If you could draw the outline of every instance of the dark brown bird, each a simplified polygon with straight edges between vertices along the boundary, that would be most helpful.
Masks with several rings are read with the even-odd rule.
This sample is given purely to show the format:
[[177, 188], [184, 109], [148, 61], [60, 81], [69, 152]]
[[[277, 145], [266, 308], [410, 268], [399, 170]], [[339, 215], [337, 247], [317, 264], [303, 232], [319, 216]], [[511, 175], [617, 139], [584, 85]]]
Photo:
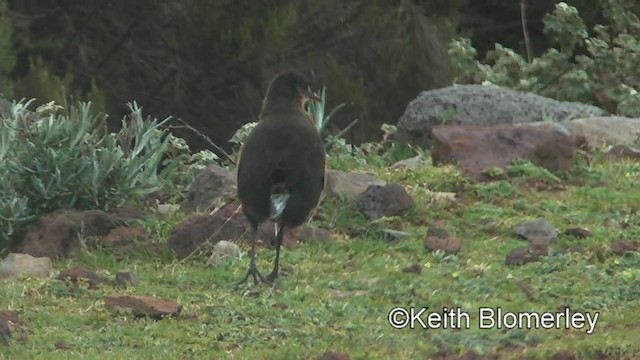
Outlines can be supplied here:
[[[323, 141], [311, 118], [304, 109], [305, 103], [309, 100], [319, 101], [318, 97], [312, 92], [306, 79], [298, 73], [288, 72], [275, 76], [270, 83], [265, 96], [257, 124], [246, 139], [240, 150], [237, 163], [237, 190], [244, 214], [250, 225], [251, 257], [248, 273], [238, 284], [246, 282], [249, 276], [253, 276], [255, 282], [261, 281], [271, 285], [278, 276], [280, 249], [285, 228], [298, 226], [306, 222], [311, 212], [318, 204], [325, 182], [325, 154]], [[276, 251], [273, 271], [265, 277], [259, 271], [256, 264], [256, 240], [258, 225], [269, 219], [277, 224]]]

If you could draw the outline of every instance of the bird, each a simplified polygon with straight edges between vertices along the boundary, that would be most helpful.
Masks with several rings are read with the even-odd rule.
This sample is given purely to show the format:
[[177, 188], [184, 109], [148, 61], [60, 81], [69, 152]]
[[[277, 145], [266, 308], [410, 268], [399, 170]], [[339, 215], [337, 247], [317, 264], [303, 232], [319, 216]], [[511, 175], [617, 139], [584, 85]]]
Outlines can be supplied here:
[[[279, 275], [279, 265], [280, 249], [285, 229], [299, 226], [307, 221], [311, 213], [319, 204], [326, 180], [326, 156], [324, 142], [311, 117], [304, 109], [308, 100], [319, 102], [320, 98], [313, 92], [307, 79], [297, 71], [286, 71], [276, 75], [271, 79], [262, 102], [257, 124], [251, 131], [239, 149], [237, 160], [237, 194], [241, 204], [243, 213], [249, 224], [251, 250], [250, 255], [250, 264], [246, 274], [238, 284], [244, 284], [251, 275], [257, 285], [259, 281], [272, 286]], [[269, 220], [276, 224], [275, 260], [272, 272], [265, 277], [259, 270], [256, 263], [256, 240], [259, 224]]]

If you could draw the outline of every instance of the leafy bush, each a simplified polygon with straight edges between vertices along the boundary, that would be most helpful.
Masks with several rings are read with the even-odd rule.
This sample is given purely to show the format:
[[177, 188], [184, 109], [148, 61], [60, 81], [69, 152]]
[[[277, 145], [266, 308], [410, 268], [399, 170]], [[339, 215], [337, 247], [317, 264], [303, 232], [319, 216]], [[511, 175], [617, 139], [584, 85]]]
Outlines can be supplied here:
[[603, 25], [597, 25], [588, 31], [576, 8], [561, 2], [555, 5], [555, 11], [543, 18], [545, 33], [553, 47], [529, 62], [521, 55], [497, 43], [495, 49], [487, 53], [483, 62], [476, 60], [477, 53], [468, 39], [453, 40], [450, 44], [449, 52], [456, 74], [456, 83], [479, 83], [488, 82], [561, 100], [588, 103], [604, 108], [611, 112], [630, 117], [640, 117], [640, 28], [640, 20], [634, 12], [634, 0], [605, 0], [602, 5], [603, 15], [607, 23]]
[[69, 107], [68, 112], [53, 102], [39, 107], [33, 116], [28, 115], [27, 108], [32, 101], [13, 103], [11, 116], [3, 121], [0, 131], [0, 220], [0, 249], [4, 248], [13, 232], [26, 222], [40, 214], [63, 208], [87, 209], [92, 208], [106, 209], [138, 200], [140, 196], [146, 195], [170, 184], [170, 178], [179, 163], [175, 158], [165, 162], [163, 170], [158, 170], [165, 156], [171, 138], [161, 128], [169, 119], [161, 121], [144, 119], [140, 107], [136, 104], [128, 104], [132, 114], [122, 119], [122, 129], [117, 133], [107, 133], [104, 127], [106, 116], [92, 114], [90, 102]]

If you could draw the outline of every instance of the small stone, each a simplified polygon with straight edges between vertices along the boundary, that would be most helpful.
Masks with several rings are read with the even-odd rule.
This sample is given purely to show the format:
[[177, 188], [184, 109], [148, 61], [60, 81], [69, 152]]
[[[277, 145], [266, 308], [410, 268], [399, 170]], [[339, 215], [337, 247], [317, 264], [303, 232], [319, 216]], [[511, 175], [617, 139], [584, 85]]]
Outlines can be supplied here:
[[9, 253], [5, 259], [0, 262], [0, 280], [7, 278], [16, 280], [23, 276], [38, 278], [45, 278], [51, 276], [52, 267], [50, 258], [46, 257], [34, 257], [28, 254], [16, 253]]
[[56, 349], [63, 350], [67, 349], [68, 345], [67, 347], [67, 343], [61, 340], [59, 341], [57, 341], [54, 346], [55, 346]]
[[413, 199], [406, 191], [403, 185], [395, 183], [391, 183], [383, 186], [375, 185], [369, 186], [364, 192], [357, 197], [356, 204], [359, 211], [370, 219], [373, 220], [386, 216], [399, 216], [407, 210], [413, 205]]
[[137, 286], [138, 282], [137, 276], [135, 274], [132, 270], [128, 269], [119, 270], [116, 274], [115, 280], [118, 285], [122, 287], [135, 286], [133, 287]]
[[328, 169], [326, 177], [326, 193], [332, 197], [347, 200], [355, 200], [357, 196], [364, 192], [370, 185], [384, 185], [387, 183], [379, 179], [373, 174], [369, 173], [355, 172], [346, 172]]
[[513, 227], [513, 233], [531, 242], [538, 241], [547, 244], [557, 241], [557, 233], [554, 227], [549, 222], [542, 218], [539, 218], [534, 220], [523, 222]]
[[207, 266], [217, 266], [223, 259], [228, 258], [240, 258], [240, 249], [238, 245], [229, 241], [223, 240], [214, 245], [214, 249], [211, 256], [207, 262]]
[[316, 358], [316, 360], [350, 360], [350, 356], [346, 353], [345, 352], [341, 352], [327, 351], [322, 355]]
[[120, 308], [130, 310], [135, 317], [145, 317], [147, 316], [156, 319], [160, 319], [166, 317], [176, 316], [182, 311], [182, 305], [179, 304], [172, 300], [155, 298], [141, 295], [122, 296], [116, 295], [110, 295], [105, 298], [105, 305], [107, 309], [111, 309]]
[[461, 241], [453, 237], [447, 237], [443, 238], [434, 236], [427, 236], [424, 241], [424, 245], [427, 250], [431, 251], [435, 251], [440, 250], [448, 254], [455, 254], [459, 252], [462, 246]]
[[97, 274], [93, 271], [85, 268], [78, 267], [62, 271], [57, 277], [57, 279], [66, 282], [70, 282], [71, 284], [78, 285], [78, 283], [82, 283], [87, 282], [89, 289], [95, 289], [99, 286], [107, 282], [107, 280]]
[[577, 237], [578, 238], [583, 239], [587, 238], [591, 236], [591, 231], [585, 228], [575, 227], [571, 228], [569, 228], [565, 230], [565, 234]]
[[332, 243], [334, 240], [332, 235], [330, 231], [322, 228], [318, 228], [313, 226], [308, 225], [302, 227], [302, 231], [300, 235], [300, 241], [306, 243]]
[[550, 357], [550, 360], [575, 360], [576, 358], [575, 354], [569, 350], [563, 349], [564, 350], [560, 350], [554, 354]]
[[422, 267], [420, 264], [415, 264], [411, 265], [402, 269], [403, 272], [408, 273], [420, 274], [421, 273], [423, 268]]
[[543, 256], [547, 256], [548, 252], [548, 248], [545, 244], [539, 243], [535, 243], [530, 246], [522, 248], [515, 249], [507, 255], [506, 260], [506, 265], [523, 265], [531, 262], [535, 262], [540, 260]]
[[612, 243], [610, 248], [613, 253], [617, 255], [622, 255], [628, 252], [636, 252], [640, 250], [640, 242], [636, 241], [618, 240]]

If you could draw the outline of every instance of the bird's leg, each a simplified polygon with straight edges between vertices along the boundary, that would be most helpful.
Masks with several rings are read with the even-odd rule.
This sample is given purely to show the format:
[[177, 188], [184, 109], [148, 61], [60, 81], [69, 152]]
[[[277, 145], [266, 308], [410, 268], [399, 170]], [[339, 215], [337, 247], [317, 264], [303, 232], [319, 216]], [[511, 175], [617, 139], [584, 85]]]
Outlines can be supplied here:
[[266, 283], [271, 284], [260, 272], [257, 267], [256, 260], [256, 241], [258, 229], [258, 225], [255, 221], [250, 221], [250, 227], [251, 255], [250, 264], [247, 273], [243, 279], [237, 284], [240, 285], [246, 282], [251, 275], [254, 279], [254, 282], [257, 284], [259, 280]]
[[277, 233], [276, 238], [276, 256], [275, 258], [273, 271], [266, 277], [268, 281], [273, 282], [278, 277], [279, 265], [279, 259], [280, 249], [283, 237], [284, 229], [284, 225], [281, 225]]

